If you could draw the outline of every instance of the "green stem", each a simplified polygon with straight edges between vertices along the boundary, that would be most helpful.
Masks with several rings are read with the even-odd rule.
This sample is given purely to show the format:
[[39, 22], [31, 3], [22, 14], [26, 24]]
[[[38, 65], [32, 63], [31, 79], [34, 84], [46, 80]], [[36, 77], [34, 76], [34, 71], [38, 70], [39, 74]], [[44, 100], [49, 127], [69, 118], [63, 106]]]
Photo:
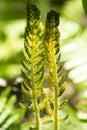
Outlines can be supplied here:
[[57, 78], [56, 73], [57, 75], [56, 70], [56, 65], [54, 65], [54, 74], [55, 72], [54, 81], [54, 95], [55, 93], [54, 102], [54, 126], [55, 130], [58, 130], [58, 91]]
[[56, 62], [54, 48], [53, 51], [53, 57], [52, 55], [53, 59], [52, 57], [53, 65], [54, 79], [53, 78], [54, 82], [54, 130], [58, 130], [58, 124], [59, 126], [58, 121], [58, 88], [57, 75], [57, 67]]
[[[34, 75], [34, 55], [32, 55], [31, 62], [32, 63], [31, 66], [32, 75], [31, 76], [32, 82], [32, 86], [33, 98], [33, 102], [35, 115], [36, 123], [36, 130], [40, 130], [40, 125], [39, 116], [39, 112], [37, 102], [37, 98], [35, 94], [35, 88]], [[32, 47], [32, 51], [33, 53], [31, 54], [34, 54], [34, 47]]]
[[40, 130], [40, 126], [39, 115], [39, 111], [37, 105], [37, 99], [35, 98], [33, 99], [35, 112], [36, 124], [36, 130]]
[[56, 84], [55, 86], [54, 90], [55, 88], [55, 93], [54, 106], [54, 126], [55, 130], [58, 130], [58, 95], [57, 91], [58, 93], [58, 88]]

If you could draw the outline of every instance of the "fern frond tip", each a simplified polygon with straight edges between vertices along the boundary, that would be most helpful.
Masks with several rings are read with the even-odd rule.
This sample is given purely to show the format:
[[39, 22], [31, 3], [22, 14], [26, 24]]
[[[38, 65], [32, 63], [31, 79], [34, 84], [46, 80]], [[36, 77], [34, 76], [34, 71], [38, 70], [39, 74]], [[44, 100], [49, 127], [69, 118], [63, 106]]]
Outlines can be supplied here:
[[[54, 24], [55, 22], [54, 27], [55, 27], [59, 25], [59, 19], [60, 13], [53, 10], [52, 9], [49, 13], [48, 11], [47, 17], [48, 23], [52, 24], [51, 23], [53, 22], [54, 19]], [[48, 26], [50, 27], [50, 25]]]

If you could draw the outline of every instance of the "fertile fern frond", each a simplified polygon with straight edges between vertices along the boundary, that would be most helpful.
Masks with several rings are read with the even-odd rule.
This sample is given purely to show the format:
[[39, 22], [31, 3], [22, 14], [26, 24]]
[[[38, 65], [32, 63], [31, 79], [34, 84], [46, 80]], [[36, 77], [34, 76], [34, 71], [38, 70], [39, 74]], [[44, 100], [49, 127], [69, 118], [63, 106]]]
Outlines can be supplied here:
[[59, 55], [60, 48], [59, 39], [60, 34], [57, 27], [59, 24], [59, 13], [54, 12], [56, 11], [52, 11], [48, 13], [46, 21], [45, 34], [44, 39], [44, 43], [46, 58], [46, 62], [49, 73], [49, 77], [50, 87], [54, 88], [52, 87], [56, 86], [53, 84], [55, 84], [54, 80], [56, 80], [56, 84], [58, 82], [57, 79], [57, 62]]
[[[63, 75], [62, 77], [58, 77], [59, 75], [60, 69], [61, 67], [59, 63], [60, 55], [60, 43], [59, 39], [60, 35], [58, 28], [59, 22], [59, 13], [56, 12], [52, 10], [47, 14], [46, 23], [45, 29], [44, 40], [44, 45], [45, 51], [46, 63], [48, 71], [49, 81], [49, 86], [52, 91], [53, 89], [54, 95], [54, 126], [55, 130], [58, 130], [58, 119], [59, 121], [58, 116], [59, 116], [58, 111], [59, 106], [58, 103], [59, 99], [58, 96], [62, 95], [62, 94], [65, 89], [65, 83], [62, 84], [61, 83], [61, 82], [63, 78]], [[60, 87], [60, 92], [59, 90]], [[61, 86], [59, 85], [61, 84]], [[62, 107], [62, 104], [61, 105]]]
[[[40, 12], [36, 7], [35, 5], [31, 4], [29, 5], [28, 3], [27, 8], [27, 25], [25, 31], [25, 40], [24, 44], [25, 52], [24, 51], [25, 58], [23, 62], [22, 63], [24, 70], [23, 68], [22, 73], [24, 80], [23, 87], [29, 89], [29, 92], [31, 92], [32, 98], [33, 99], [34, 95], [37, 99], [40, 96], [39, 91], [40, 90], [41, 92], [41, 87], [42, 87], [41, 83], [43, 82], [44, 62], [43, 57], [44, 59], [43, 52], [43, 47], [41, 41], [42, 43], [42, 29], [40, 21]], [[38, 89], [38, 93], [37, 95], [37, 91]]]
[[[38, 100], [42, 93], [42, 87], [44, 80], [44, 55], [43, 51], [44, 51], [42, 44], [43, 33], [42, 29], [43, 30], [40, 20], [40, 12], [37, 7], [33, 4], [29, 3], [29, 1], [27, 1], [27, 19], [26, 23], [27, 23], [25, 30], [25, 34], [24, 51], [24, 61], [22, 61], [22, 67], [23, 65], [22, 73], [24, 81], [22, 86], [23, 94], [26, 95], [25, 100], [28, 99], [29, 99], [29, 102], [25, 103], [20, 103], [21, 105], [30, 110], [34, 111], [36, 120], [36, 129], [39, 130], [39, 113]], [[26, 105], [27, 104], [29, 105]]]

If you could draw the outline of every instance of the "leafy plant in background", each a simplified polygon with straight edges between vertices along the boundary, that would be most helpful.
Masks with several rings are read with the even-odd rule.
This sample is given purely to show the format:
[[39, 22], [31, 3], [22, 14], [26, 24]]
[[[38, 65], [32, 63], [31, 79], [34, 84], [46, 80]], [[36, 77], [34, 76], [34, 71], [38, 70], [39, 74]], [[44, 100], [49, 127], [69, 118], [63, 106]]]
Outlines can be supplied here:
[[84, 9], [86, 14], [87, 14], [87, 0], [82, 0], [83, 6]]
[[[59, 13], [52, 10], [47, 14], [46, 23], [45, 28], [43, 28], [40, 18], [40, 12], [39, 10], [31, 1], [27, 0], [27, 9], [26, 7], [27, 13], [27, 19], [26, 23], [27, 23], [25, 31], [24, 53], [24, 57], [25, 57], [22, 63], [23, 69], [22, 68], [22, 73], [24, 81], [22, 85], [23, 99], [24, 97], [25, 101], [20, 103], [21, 106], [33, 112], [35, 118], [35, 122], [32, 127], [29, 128], [32, 129], [37, 129], [35, 130], [48, 129], [48, 125], [45, 129], [43, 125], [44, 124], [48, 122], [53, 123], [54, 130], [58, 130], [59, 124], [59, 120], [64, 121], [67, 117], [66, 115], [63, 119], [59, 119], [59, 110], [62, 109], [66, 101], [63, 101], [61, 104], [59, 101], [59, 97], [63, 94], [66, 85], [64, 81], [64, 73], [61, 77], [60, 75], [61, 65], [59, 64], [60, 54], [60, 47], [59, 38], [60, 34], [58, 29], [59, 21]], [[44, 113], [43, 115], [40, 113]]]
[[[13, 95], [10, 97], [9, 97], [11, 90], [11, 89], [9, 86], [8, 88], [4, 90], [2, 94], [0, 96], [0, 130], [24, 130], [28, 128], [27, 126], [27, 122], [22, 124], [21, 123], [22, 119], [23, 120], [25, 112], [24, 109], [20, 108], [15, 108], [14, 105], [16, 101], [16, 97], [17, 96]], [[29, 122], [28, 125], [29, 127]]]

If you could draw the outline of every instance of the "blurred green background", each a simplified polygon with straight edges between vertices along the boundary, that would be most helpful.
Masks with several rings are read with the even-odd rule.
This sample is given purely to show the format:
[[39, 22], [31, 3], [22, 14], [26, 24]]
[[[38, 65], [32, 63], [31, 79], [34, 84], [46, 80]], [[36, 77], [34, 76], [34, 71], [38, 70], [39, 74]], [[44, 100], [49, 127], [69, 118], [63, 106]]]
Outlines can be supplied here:
[[[68, 98], [70, 100], [69, 101], [65, 109], [66, 109], [67, 113], [69, 113], [69, 117], [67, 121], [61, 125], [60, 126], [60, 130], [80, 130], [78, 129], [86, 130], [87, 128], [87, 124], [86, 126], [87, 120], [87, 16], [84, 11], [82, 3], [82, 0], [33, 0], [34, 2], [38, 7], [41, 11], [41, 16], [43, 24], [45, 24], [45, 20], [47, 12], [51, 9], [54, 9], [60, 12], [60, 23], [59, 28], [61, 36], [60, 35], [61, 49], [61, 61], [63, 64], [63, 68], [67, 73], [66, 79], [67, 83], [67, 87], [65, 92], [64, 94], [64, 98]], [[22, 52], [23, 50], [24, 34], [26, 18], [26, 12], [25, 8], [26, 8], [25, 0], [14, 0], [16, 1], [8, 0], [0, 0], [0, 90], [2, 90], [3, 86], [5, 87], [9, 85], [13, 86], [12, 87], [12, 90], [16, 95], [20, 93], [20, 85], [17, 84], [22, 81], [21, 76], [21, 64], [20, 64], [23, 58]]]

